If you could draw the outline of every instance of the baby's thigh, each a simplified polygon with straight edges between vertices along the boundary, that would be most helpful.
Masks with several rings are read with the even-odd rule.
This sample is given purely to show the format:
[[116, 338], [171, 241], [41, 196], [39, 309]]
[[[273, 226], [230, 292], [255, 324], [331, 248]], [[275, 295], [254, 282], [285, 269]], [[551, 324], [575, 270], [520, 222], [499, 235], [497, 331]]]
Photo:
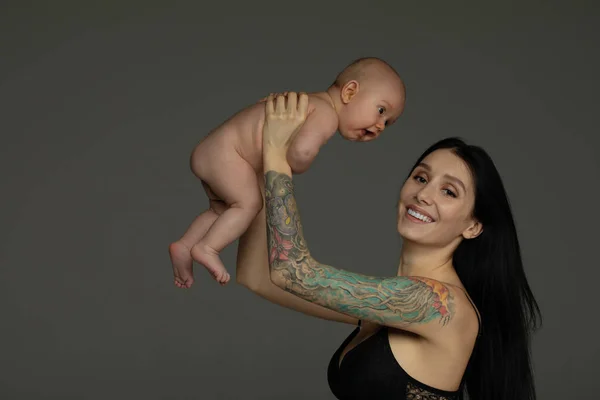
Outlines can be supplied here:
[[211, 206], [213, 201], [221, 201], [229, 207], [236, 206], [254, 211], [260, 210], [263, 202], [262, 196], [257, 175], [252, 166], [236, 154], [236, 157], [225, 157], [219, 160], [217, 165], [212, 168], [205, 170], [201, 180], [207, 195], [211, 201]]

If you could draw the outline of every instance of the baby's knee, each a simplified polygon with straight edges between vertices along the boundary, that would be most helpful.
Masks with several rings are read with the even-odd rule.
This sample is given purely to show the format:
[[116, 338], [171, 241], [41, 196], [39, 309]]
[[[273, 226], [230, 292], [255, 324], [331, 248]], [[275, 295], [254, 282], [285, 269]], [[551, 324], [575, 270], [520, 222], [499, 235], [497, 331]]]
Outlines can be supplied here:
[[225, 202], [218, 200], [214, 200], [212, 199], [208, 202], [210, 202], [210, 209], [216, 214], [220, 216], [222, 214], [226, 211], [228, 207]]
[[259, 213], [262, 209], [263, 205], [263, 201], [262, 197], [259, 192], [257, 196], [247, 196], [244, 200], [232, 205], [232, 207], [242, 208], [248, 212], [248, 214], [255, 215]]

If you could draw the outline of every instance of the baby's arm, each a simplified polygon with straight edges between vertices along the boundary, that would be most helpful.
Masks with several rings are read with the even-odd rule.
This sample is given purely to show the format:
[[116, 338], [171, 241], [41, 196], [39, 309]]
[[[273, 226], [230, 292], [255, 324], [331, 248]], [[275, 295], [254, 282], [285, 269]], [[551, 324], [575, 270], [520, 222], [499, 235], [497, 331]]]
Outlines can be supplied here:
[[338, 127], [338, 117], [336, 111], [330, 106], [319, 102], [311, 114], [309, 115], [297, 136], [292, 143], [287, 154], [287, 159], [290, 166], [295, 174], [300, 174], [306, 171], [309, 167], [318, 153], [321, 147], [336, 131]]

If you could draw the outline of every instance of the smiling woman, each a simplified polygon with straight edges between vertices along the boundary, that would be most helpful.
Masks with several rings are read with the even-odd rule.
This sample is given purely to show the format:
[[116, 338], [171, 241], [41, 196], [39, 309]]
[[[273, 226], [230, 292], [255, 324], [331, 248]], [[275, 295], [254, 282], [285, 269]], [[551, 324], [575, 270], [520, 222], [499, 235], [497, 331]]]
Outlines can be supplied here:
[[238, 281], [271, 301], [313, 316], [358, 325], [334, 354], [329, 365], [328, 380], [332, 391], [338, 399], [394, 398], [399, 399], [461, 399], [466, 392], [473, 400], [535, 399], [529, 352], [529, 334], [537, 325], [539, 310], [525, 277], [516, 232], [504, 187], [492, 161], [484, 150], [454, 138], [443, 140], [433, 145], [417, 160], [402, 188], [398, 205], [398, 230], [404, 241], [396, 274], [384, 277], [368, 276], [325, 264], [313, 258], [304, 236], [286, 151], [306, 114], [301, 101], [278, 98], [276, 108], [272, 96], [267, 103], [263, 146], [265, 207], [240, 241], [238, 257]]
[[428, 244], [441, 246], [452, 252], [460, 243], [464, 239], [472, 239], [478, 236], [482, 231], [482, 225], [472, 214], [475, 198], [472, 174], [464, 161], [459, 158], [453, 150], [441, 148], [428, 154], [422, 161], [417, 164], [409, 178], [403, 186], [400, 196], [398, 211], [398, 231], [405, 241], [412, 241]]

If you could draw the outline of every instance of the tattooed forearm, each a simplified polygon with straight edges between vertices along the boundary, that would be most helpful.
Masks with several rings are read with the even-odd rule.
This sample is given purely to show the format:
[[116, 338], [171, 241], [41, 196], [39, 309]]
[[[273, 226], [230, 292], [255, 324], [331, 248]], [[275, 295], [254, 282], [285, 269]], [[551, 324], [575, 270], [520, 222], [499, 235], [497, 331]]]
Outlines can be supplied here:
[[265, 175], [267, 230], [269, 261], [272, 274], [284, 289], [312, 302], [357, 318], [385, 323], [405, 324], [426, 323], [437, 319], [444, 325], [451, 319], [453, 312], [453, 300], [446, 286], [434, 280], [412, 277], [394, 277], [386, 278], [372, 277], [343, 270], [320, 264], [311, 257], [303, 235], [302, 226], [293, 191], [292, 179], [288, 175], [269, 170]]

